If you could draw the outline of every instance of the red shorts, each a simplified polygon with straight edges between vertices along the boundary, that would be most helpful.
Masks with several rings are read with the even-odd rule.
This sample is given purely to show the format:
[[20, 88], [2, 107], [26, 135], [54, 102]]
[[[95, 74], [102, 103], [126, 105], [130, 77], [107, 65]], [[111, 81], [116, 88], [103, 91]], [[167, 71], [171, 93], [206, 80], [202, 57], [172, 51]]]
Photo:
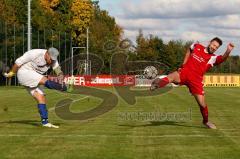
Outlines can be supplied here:
[[191, 93], [192, 94], [204, 95], [203, 84], [203, 77], [187, 69], [183, 68], [179, 71], [180, 79], [180, 85], [186, 85], [189, 89], [189, 90]]

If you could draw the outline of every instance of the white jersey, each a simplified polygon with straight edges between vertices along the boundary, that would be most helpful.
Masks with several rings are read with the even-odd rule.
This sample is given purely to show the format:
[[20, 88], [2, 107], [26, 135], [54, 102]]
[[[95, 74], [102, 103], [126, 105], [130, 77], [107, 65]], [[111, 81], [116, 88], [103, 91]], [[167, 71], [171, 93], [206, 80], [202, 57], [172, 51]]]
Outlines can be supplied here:
[[53, 65], [52, 63], [52, 66], [47, 65], [47, 63], [44, 57], [47, 50], [43, 49], [34, 49], [27, 52], [22, 56], [18, 58], [15, 62], [20, 68], [18, 70], [17, 75], [19, 83], [25, 87], [34, 88], [38, 87], [38, 85], [43, 76], [42, 74], [46, 73], [51, 66], [54, 69], [56, 69], [59, 65], [58, 61], [55, 61]]
[[50, 67], [52, 67], [54, 69], [58, 67], [59, 65], [58, 61], [55, 61], [53, 65], [51, 66], [47, 65], [46, 61], [44, 57], [47, 50], [43, 49], [34, 49], [27, 52], [22, 56], [18, 58], [15, 62], [20, 68], [21, 69], [29, 70], [34, 71], [35, 71], [40, 74], [43, 74], [47, 72]]

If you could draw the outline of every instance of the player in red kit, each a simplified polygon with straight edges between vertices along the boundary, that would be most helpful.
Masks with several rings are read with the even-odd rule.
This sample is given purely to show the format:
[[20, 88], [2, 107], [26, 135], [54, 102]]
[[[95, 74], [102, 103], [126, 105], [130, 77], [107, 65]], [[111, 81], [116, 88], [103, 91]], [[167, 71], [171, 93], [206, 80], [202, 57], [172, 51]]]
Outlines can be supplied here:
[[222, 44], [222, 40], [217, 37], [212, 39], [207, 47], [205, 47], [201, 44], [197, 43], [192, 44], [190, 48], [187, 51], [184, 60], [183, 65], [176, 71], [170, 74], [166, 77], [162, 79], [158, 78], [153, 81], [151, 85], [150, 90], [154, 90], [165, 86], [170, 83], [181, 85], [186, 85], [191, 93], [195, 98], [200, 108], [201, 113], [203, 118], [203, 124], [209, 128], [216, 129], [216, 126], [212, 123], [208, 121], [208, 107], [205, 101], [205, 97], [203, 87], [203, 77], [206, 72], [212, 67], [220, 64], [226, 60], [234, 47], [233, 43], [229, 43], [225, 52], [223, 55], [215, 55], [214, 53]]

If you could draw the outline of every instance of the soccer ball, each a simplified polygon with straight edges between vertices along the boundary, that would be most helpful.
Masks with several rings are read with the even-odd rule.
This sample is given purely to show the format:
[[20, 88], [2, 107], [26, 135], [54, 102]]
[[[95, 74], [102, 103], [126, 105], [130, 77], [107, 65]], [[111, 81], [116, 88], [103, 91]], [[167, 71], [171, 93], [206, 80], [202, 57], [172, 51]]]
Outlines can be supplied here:
[[144, 74], [143, 72], [144, 77], [148, 79], [152, 79], [156, 78], [158, 74], [158, 70], [153, 66], [147, 66], [144, 70]]

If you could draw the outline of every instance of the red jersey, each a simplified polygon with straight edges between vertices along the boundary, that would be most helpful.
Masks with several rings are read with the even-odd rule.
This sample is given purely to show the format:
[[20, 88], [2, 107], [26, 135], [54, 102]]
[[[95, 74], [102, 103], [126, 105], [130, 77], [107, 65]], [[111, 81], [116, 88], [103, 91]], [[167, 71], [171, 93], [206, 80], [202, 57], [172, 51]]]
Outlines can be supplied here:
[[200, 44], [196, 43], [194, 43], [190, 48], [191, 52], [190, 56], [187, 62], [183, 66], [183, 68], [188, 70], [192, 72], [195, 76], [202, 77], [208, 70], [214, 66], [219, 64], [223, 62], [222, 55], [216, 56], [218, 55], [213, 54], [209, 54], [204, 46]]

